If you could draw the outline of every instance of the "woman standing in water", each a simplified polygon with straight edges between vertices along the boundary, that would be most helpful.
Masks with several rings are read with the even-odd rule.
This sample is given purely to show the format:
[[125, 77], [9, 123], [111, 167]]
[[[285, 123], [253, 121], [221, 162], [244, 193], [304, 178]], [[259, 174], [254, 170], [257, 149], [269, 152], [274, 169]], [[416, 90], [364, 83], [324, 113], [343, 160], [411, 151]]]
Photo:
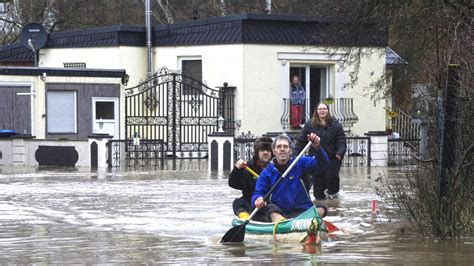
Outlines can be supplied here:
[[[307, 137], [308, 134], [313, 133], [317, 134], [321, 140], [321, 145], [328, 155], [330, 160], [330, 166], [325, 172], [321, 172], [312, 177], [313, 185], [313, 193], [316, 199], [317, 200], [332, 199], [336, 198], [340, 188], [340, 182], [339, 173], [343, 157], [346, 151], [346, 136], [341, 124], [330, 115], [329, 107], [327, 104], [320, 102], [317, 105], [312, 117], [311, 121], [305, 124], [296, 142], [296, 146], [293, 153], [298, 155], [308, 142]], [[311, 149], [309, 150], [310, 155], [314, 155], [315, 151]]]

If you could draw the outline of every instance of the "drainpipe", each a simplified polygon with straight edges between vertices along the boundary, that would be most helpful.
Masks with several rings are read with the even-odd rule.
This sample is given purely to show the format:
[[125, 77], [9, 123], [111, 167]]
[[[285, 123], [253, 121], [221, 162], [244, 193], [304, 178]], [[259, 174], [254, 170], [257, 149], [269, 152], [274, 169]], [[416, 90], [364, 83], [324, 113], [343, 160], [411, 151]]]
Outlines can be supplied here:
[[146, 26], [147, 34], [146, 38], [147, 52], [147, 79], [151, 79], [152, 77], [152, 45], [151, 18], [152, 14], [151, 5], [151, 0], [145, 0], [145, 14]]

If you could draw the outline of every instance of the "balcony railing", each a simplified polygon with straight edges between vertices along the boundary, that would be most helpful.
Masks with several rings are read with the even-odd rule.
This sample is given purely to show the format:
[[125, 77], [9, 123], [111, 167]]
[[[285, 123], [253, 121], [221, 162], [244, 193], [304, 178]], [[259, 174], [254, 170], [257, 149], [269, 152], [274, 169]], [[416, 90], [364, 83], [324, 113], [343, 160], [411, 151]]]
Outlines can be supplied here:
[[[331, 104], [329, 104], [330, 112], [333, 117], [338, 120], [348, 132], [352, 127], [359, 119], [355, 113], [353, 109], [353, 98], [335, 98]], [[283, 97], [284, 107], [283, 113], [280, 120], [282, 125], [284, 129], [290, 128], [290, 99]], [[307, 99], [306, 104], [304, 122], [310, 121], [314, 110], [308, 107], [314, 107], [320, 100]]]
[[411, 116], [404, 112], [400, 109], [395, 109], [396, 117], [392, 118], [392, 130], [395, 132], [399, 133], [400, 138], [407, 139], [419, 139], [421, 135], [421, 127], [420, 123], [416, 123], [412, 118]]
[[370, 167], [371, 157], [370, 158], [371, 152], [371, 144], [370, 137], [347, 137], [346, 140], [347, 147], [345, 156], [344, 157], [342, 165], [344, 167], [362, 167], [360, 166]]

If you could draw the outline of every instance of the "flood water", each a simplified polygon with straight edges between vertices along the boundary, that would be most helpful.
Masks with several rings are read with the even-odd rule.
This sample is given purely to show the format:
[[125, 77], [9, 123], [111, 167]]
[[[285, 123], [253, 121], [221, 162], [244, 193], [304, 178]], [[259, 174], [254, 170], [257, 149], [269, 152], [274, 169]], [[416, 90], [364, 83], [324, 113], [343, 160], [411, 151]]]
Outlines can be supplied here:
[[[376, 180], [380, 174], [388, 174], [401, 169], [359, 168], [342, 168], [341, 194], [339, 199], [326, 202], [330, 210], [328, 219], [347, 233], [336, 238], [327, 238], [318, 249], [305, 248], [295, 241], [271, 241], [247, 237], [243, 245], [222, 246], [218, 241], [230, 227], [232, 216], [231, 204], [234, 198], [239, 196], [239, 192], [228, 187], [226, 173], [208, 173], [206, 161], [177, 161], [176, 170], [168, 166], [163, 169], [130, 169], [93, 171], [81, 169], [39, 169], [0, 167], [0, 262], [10, 264], [89, 264], [106, 263], [129, 264], [137, 263], [158, 264], [226, 264], [230, 263], [283, 264], [376, 263], [390, 264], [423, 263], [452, 264], [474, 264], [474, 239], [466, 239], [455, 241], [435, 241], [418, 237], [408, 226], [399, 220], [393, 209], [376, 197], [375, 187], [380, 185]], [[371, 216], [371, 204], [373, 199], [377, 200], [378, 215]]]

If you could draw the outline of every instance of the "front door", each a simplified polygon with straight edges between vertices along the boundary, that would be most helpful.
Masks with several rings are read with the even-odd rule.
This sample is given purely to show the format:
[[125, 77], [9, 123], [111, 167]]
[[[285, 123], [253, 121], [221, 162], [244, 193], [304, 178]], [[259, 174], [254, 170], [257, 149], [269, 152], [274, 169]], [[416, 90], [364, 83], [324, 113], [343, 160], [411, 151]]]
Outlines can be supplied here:
[[115, 139], [119, 139], [119, 119], [118, 98], [114, 97], [94, 97], [92, 102], [93, 112], [92, 110], [93, 118], [93, 134], [107, 134], [111, 135]]
[[290, 68], [290, 76], [289, 78], [290, 82], [293, 75], [298, 75], [300, 78], [300, 84], [304, 87], [306, 91], [306, 95], [307, 103], [305, 107], [306, 119], [309, 119], [314, 111], [317, 103], [330, 96], [329, 83], [329, 66], [325, 65], [316, 65], [292, 64]]
[[31, 110], [32, 95], [30, 86], [14, 86], [2, 85], [0, 88], [0, 130], [14, 130], [20, 134], [32, 134]]

